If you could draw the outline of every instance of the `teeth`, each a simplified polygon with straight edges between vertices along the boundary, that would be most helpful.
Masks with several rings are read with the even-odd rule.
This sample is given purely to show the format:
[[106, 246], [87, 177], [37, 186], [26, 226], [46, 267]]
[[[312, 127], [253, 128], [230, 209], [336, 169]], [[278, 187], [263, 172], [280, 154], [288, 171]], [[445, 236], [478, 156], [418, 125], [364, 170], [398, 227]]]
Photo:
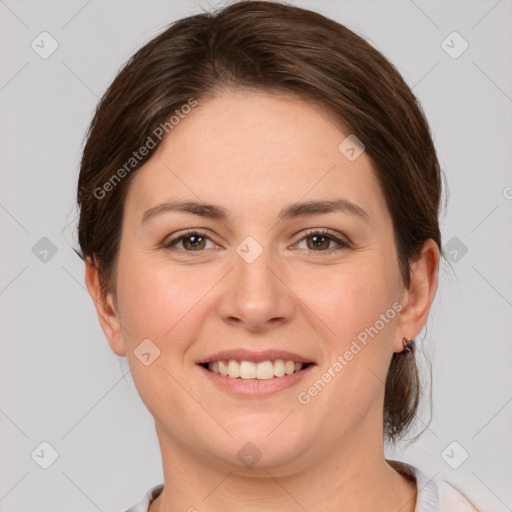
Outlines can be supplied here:
[[[224, 376], [228, 376], [228, 364], [226, 364], [226, 361], [219, 361], [219, 373]], [[211, 371], [213, 371], [212, 369]]]
[[[241, 379], [252, 379], [256, 378], [257, 374], [257, 367], [256, 363], [248, 361], [242, 361], [239, 365], [239, 371]], [[231, 363], [238, 364], [238, 361], [230, 360]]]
[[252, 379], [265, 380], [286, 375], [291, 375], [299, 371], [303, 368], [303, 363], [290, 360], [287, 361], [279, 359], [274, 361], [268, 360], [259, 362], [230, 360], [222, 360], [208, 363], [208, 369], [212, 372], [228, 377], [233, 378]]
[[274, 363], [274, 373], [276, 377], [281, 377], [285, 375], [285, 362], [282, 360], [276, 360]]
[[263, 361], [257, 363], [256, 368], [256, 378], [261, 380], [270, 379], [274, 377], [274, 366], [272, 361]]
[[234, 360], [230, 360], [228, 364], [227, 370], [228, 372], [228, 376], [234, 378], [240, 377], [241, 368], [239, 364], [235, 361]]

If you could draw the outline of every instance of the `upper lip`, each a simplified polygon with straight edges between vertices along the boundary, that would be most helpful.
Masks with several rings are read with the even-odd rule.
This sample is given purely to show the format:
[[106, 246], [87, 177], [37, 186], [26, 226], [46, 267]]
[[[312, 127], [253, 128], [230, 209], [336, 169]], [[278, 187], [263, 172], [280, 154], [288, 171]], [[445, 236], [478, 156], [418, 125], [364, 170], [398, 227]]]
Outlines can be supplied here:
[[303, 363], [313, 363], [312, 360], [291, 352], [281, 350], [273, 349], [258, 351], [252, 351], [245, 349], [234, 349], [217, 352], [197, 362], [197, 364], [202, 364], [224, 360], [240, 360], [258, 362], [269, 360], [276, 360], [281, 359], [286, 361], [291, 360]]

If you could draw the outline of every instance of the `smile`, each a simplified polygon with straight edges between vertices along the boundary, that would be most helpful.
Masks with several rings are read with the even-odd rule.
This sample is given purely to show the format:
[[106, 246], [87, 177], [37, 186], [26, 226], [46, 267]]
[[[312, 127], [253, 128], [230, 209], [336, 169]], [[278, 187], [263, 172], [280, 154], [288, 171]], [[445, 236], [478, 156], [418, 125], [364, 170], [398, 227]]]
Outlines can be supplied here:
[[296, 361], [279, 359], [261, 361], [257, 362], [244, 360], [226, 359], [202, 364], [202, 366], [211, 372], [226, 377], [234, 379], [251, 379], [266, 380], [287, 375], [291, 375], [299, 372], [311, 364]]

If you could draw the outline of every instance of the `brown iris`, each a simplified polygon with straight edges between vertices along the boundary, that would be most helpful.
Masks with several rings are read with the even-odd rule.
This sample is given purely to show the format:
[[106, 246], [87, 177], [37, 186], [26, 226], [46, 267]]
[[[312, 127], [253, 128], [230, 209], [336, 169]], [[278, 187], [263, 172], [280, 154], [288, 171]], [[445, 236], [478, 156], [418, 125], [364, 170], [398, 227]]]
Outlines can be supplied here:
[[[183, 246], [186, 250], [203, 249], [204, 247], [205, 242], [206, 238], [198, 235], [188, 235], [190, 236], [183, 237]], [[189, 247], [186, 246], [189, 245]]]
[[[307, 244], [309, 249], [311, 249], [315, 250], [324, 248], [327, 249], [329, 248], [330, 239], [328, 236], [322, 235], [312, 235], [308, 237], [308, 243]], [[310, 240], [314, 240], [312, 247], [309, 241]], [[319, 239], [323, 239], [322, 240], [319, 245], [318, 243]], [[326, 242], [326, 245], [323, 243]]]

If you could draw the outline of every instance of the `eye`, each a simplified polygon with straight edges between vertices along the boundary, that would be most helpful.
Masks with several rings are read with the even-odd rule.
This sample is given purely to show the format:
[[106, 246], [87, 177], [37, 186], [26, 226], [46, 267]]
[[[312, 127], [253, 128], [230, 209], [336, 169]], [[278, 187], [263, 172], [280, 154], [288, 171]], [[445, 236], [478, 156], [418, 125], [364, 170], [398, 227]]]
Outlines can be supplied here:
[[[165, 242], [163, 245], [164, 248], [173, 248], [177, 246], [177, 248], [185, 252], [200, 252], [204, 249], [209, 248], [205, 246], [208, 240], [213, 243], [210, 239], [205, 233], [197, 231], [189, 231], [178, 236]], [[179, 244], [183, 244], [180, 248]]]
[[[302, 241], [306, 241], [306, 249], [312, 252], [320, 252], [326, 254], [330, 254], [337, 251], [350, 248], [350, 244], [342, 240], [325, 230], [313, 230], [306, 233], [306, 235], [299, 241], [299, 245]], [[338, 245], [336, 247], [330, 247], [333, 242]]]
[[[319, 253], [330, 254], [340, 250], [350, 248], [350, 244], [344, 241], [325, 230], [310, 230], [299, 242], [299, 244], [306, 240], [306, 251]], [[207, 247], [208, 242], [215, 245], [205, 232], [191, 230], [169, 240], [163, 243], [163, 248], [170, 249], [176, 249], [189, 254], [194, 252], [199, 253], [206, 249], [213, 247]], [[334, 243], [335, 247], [330, 246]]]

